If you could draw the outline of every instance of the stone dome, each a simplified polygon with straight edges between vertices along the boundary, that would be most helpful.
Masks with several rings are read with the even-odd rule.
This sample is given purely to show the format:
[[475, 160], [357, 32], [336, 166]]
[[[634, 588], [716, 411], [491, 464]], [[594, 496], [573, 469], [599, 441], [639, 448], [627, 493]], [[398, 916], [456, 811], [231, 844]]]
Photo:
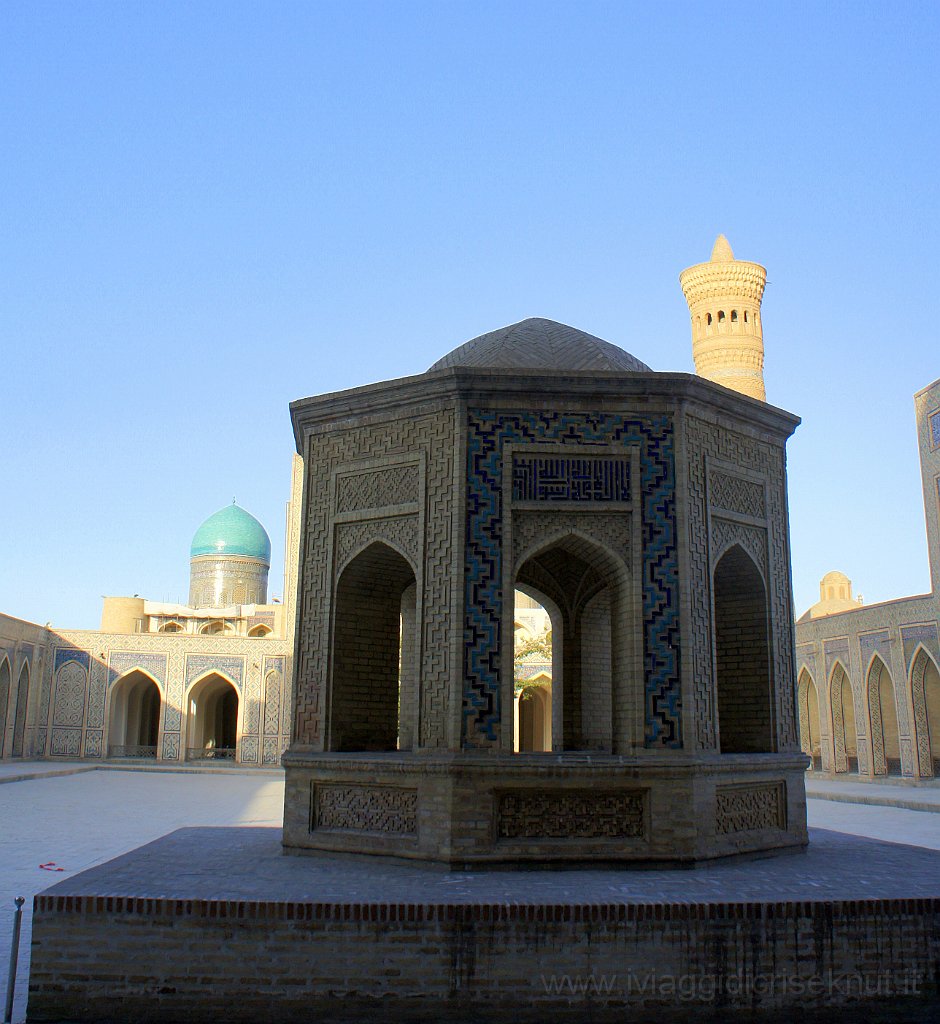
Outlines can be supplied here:
[[837, 570], [829, 571], [822, 579], [821, 582], [823, 585], [830, 584], [849, 584], [850, 582], [849, 578], [843, 573]]
[[190, 558], [205, 555], [227, 556], [232, 555], [250, 557], [270, 564], [271, 544], [267, 533], [261, 523], [248, 512], [233, 502], [207, 518], [196, 531], [192, 541]]
[[455, 348], [432, 365], [428, 372], [451, 367], [466, 367], [576, 371], [652, 372], [650, 367], [618, 346], [573, 327], [544, 318], [529, 318], [519, 322], [482, 335]]

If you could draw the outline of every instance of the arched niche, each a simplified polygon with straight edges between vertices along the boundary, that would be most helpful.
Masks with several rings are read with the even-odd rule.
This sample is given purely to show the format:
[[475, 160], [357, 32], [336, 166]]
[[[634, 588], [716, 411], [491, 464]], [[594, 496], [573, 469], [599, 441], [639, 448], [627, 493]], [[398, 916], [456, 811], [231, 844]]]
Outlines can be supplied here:
[[918, 753], [919, 773], [921, 777], [934, 777], [940, 774], [940, 675], [936, 662], [922, 646], [914, 656], [911, 669], [911, 685], [914, 715], [916, 745]]
[[798, 686], [798, 708], [801, 748], [811, 759], [811, 767], [818, 770], [821, 766], [821, 736], [818, 693], [815, 682], [807, 670], [803, 669], [799, 675]]
[[830, 679], [830, 699], [833, 725], [834, 769], [837, 773], [854, 772], [858, 770], [858, 745], [853, 693], [848, 675], [841, 662], [837, 662], [832, 671]]
[[336, 585], [333, 624], [333, 665], [329, 715], [329, 749], [336, 751], [389, 751], [413, 746], [418, 699], [417, 688], [417, 592], [415, 572], [407, 559], [385, 542], [375, 541], [361, 551], [343, 567]]
[[901, 775], [901, 760], [897, 711], [893, 683], [889, 670], [882, 659], [876, 653], [869, 666], [867, 691], [872, 751], [872, 767], [874, 775]]
[[768, 609], [764, 580], [756, 564], [740, 545], [736, 544], [723, 554], [715, 566], [713, 577], [716, 690], [721, 753], [768, 753], [775, 751], [774, 719], [771, 684]]

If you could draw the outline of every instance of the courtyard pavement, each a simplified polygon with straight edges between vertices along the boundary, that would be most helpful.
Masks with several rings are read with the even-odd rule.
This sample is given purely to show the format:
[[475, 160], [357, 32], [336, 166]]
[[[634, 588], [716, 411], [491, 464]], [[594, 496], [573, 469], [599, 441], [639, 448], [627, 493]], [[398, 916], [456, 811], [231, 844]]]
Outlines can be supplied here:
[[[15, 895], [26, 896], [14, 1022], [25, 1019], [30, 933], [29, 911], [33, 894], [185, 826], [280, 826], [282, 814], [283, 774], [278, 770], [260, 772], [235, 769], [138, 771], [90, 769], [87, 764], [5, 762], [0, 767], [0, 783], [0, 993], [4, 993]], [[811, 780], [810, 789], [819, 792], [822, 781], [835, 799], [809, 799], [809, 823], [815, 832], [818, 856], [824, 856], [839, 832], [940, 851], [940, 789]], [[889, 879], [899, 867], [893, 861], [902, 856], [911, 890], [937, 883], [935, 858], [886, 846], [857, 848], [859, 855], [868, 858], [860, 872]], [[663, 888], [692, 897], [708, 885], [707, 868], [691, 872], [656, 873]], [[810, 869], [811, 854], [755, 862], [760, 874], [783, 872], [792, 885]], [[261, 833], [224, 834], [215, 833], [223, 863], [246, 839], [262, 841]], [[910, 799], [912, 793], [923, 808], [850, 802], [854, 788], [862, 788], [862, 797]], [[219, 864], [192, 864], [190, 874], [218, 872]], [[860, 877], [858, 863], [845, 866], [845, 885]], [[727, 866], [738, 885], [748, 865]], [[630, 879], [621, 879], [620, 894], [631, 888]], [[871, 894], [864, 883], [856, 891], [859, 898]], [[333, 877], [340, 889], [351, 880]], [[291, 860], [293, 871], [305, 862]]]

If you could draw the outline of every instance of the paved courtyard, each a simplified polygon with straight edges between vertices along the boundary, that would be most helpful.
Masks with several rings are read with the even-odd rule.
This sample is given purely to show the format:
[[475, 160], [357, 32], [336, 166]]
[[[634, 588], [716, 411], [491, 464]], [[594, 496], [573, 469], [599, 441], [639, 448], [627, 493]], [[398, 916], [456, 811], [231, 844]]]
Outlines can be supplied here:
[[[30, 897], [40, 890], [184, 826], [279, 826], [282, 812], [283, 778], [281, 772], [249, 773], [226, 770], [198, 773], [94, 770], [65, 775], [42, 774], [62, 765], [0, 765], [0, 794], [0, 976], [5, 980], [14, 895]], [[823, 857], [835, 831], [940, 851], [940, 789], [916, 791], [923, 796], [925, 810], [817, 799], [809, 801], [809, 823], [815, 832], [817, 856]], [[703, 870], [664, 874], [660, 882], [674, 900], [681, 891], [708, 888], [708, 877]], [[25, 1017], [29, 942], [29, 918], [25, 915], [14, 1022]], [[812, 871], [811, 857], [795, 856], [760, 862], [794, 883], [802, 871]], [[903, 852], [891, 847], [878, 847], [883, 864], [851, 865], [853, 878], [868, 869], [873, 876], [892, 876], [892, 859]], [[912, 852], [905, 862], [932, 877], [905, 879], [908, 886], [937, 882], [933, 858]], [[912, 792], [902, 787], [869, 786], [866, 795], [902, 800]], [[218, 833], [220, 861], [230, 860], [233, 850], [226, 850], [225, 833]], [[211, 875], [213, 864], [190, 865], [193, 874]], [[232, 844], [253, 843], [250, 832], [231, 835]], [[461, 887], [464, 882], [442, 873], [438, 884]], [[744, 865], [731, 869], [736, 885], [743, 881]], [[492, 898], [514, 898], [510, 890], [491, 893]], [[513, 884], [515, 874], [495, 885], [500, 890]], [[352, 879], [333, 878], [340, 889]], [[490, 890], [496, 878], [482, 882]], [[644, 885], [653, 879], [646, 872]], [[867, 895], [863, 885], [857, 895]]]

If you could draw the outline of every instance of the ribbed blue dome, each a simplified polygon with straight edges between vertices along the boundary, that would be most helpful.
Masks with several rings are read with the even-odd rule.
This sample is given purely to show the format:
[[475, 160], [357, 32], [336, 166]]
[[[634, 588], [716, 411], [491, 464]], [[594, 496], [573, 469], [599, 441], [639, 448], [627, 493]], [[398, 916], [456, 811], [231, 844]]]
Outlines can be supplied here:
[[270, 565], [271, 542], [262, 524], [245, 510], [233, 503], [218, 511], [205, 520], [196, 532], [192, 540], [190, 556], [211, 555], [240, 555], [258, 559]]

